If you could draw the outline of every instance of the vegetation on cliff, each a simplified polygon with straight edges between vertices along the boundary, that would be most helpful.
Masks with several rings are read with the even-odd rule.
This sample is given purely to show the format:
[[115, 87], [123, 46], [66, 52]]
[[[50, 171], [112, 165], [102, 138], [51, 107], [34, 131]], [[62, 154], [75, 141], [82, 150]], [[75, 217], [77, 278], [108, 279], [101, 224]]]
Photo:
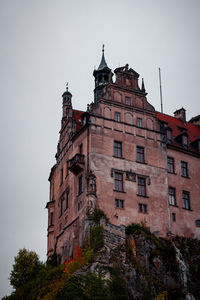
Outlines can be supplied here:
[[48, 263], [44, 264], [40, 262], [36, 253], [24, 249], [20, 250], [15, 260], [11, 274], [10, 280], [15, 290], [10, 296], [2, 298], [6, 300], [82, 300], [129, 300], [127, 299], [167, 300], [200, 299], [200, 288], [199, 284], [200, 272], [200, 241], [178, 237], [174, 237], [169, 239], [159, 238], [154, 235], [146, 228], [145, 224], [132, 224], [126, 228], [126, 242], [116, 247], [111, 247], [104, 242], [104, 236], [103, 227], [98, 216], [103, 214], [97, 211], [93, 216], [90, 212], [91, 220], [94, 216], [93, 224], [90, 229], [90, 234], [88, 244], [81, 250], [77, 245], [74, 258], [68, 258], [64, 265], [58, 265], [56, 258], [56, 251]]

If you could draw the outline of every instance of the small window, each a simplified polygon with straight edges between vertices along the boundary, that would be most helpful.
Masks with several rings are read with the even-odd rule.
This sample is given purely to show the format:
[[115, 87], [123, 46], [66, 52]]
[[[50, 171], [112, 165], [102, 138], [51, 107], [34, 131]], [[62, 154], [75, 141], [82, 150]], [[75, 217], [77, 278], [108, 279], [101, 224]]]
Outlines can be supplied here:
[[80, 195], [83, 191], [83, 177], [82, 174], [79, 178], [79, 183], [78, 181], [79, 185], [78, 187], [79, 189], [79, 193]]
[[115, 206], [116, 208], [120, 208], [123, 209], [124, 207], [124, 200], [119, 199], [115, 199]]
[[63, 167], [60, 171], [60, 187], [63, 183]]
[[131, 97], [125, 97], [125, 104], [130, 105], [131, 105]]
[[62, 223], [60, 223], [59, 226], [59, 231], [63, 230], [62, 229]]
[[115, 121], [120, 122], [121, 120], [121, 114], [119, 112], [115, 112]]
[[138, 203], [138, 212], [143, 213], [145, 213], [146, 215], [147, 211], [147, 204]]
[[137, 118], [137, 127], [143, 128], [142, 127], [142, 119], [141, 118]]
[[181, 161], [181, 175], [184, 177], [188, 177], [188, 166], [187, 162]]
[[167, 143], [172, 143], [172, 130], [171, 129], [167, 129]]
[[69, 207], [69, 191], [67, 190], [65, 194], [65, 203], [64, 210], [67, 210]]
[[69, 223], [68, 222], [68, 216], [65, 216], [65, 224]]
[[54, 224], [54, 213], [52, 211], [50, 214], [50, 226], [53, 226]]
[[174, 158], [170, 157], [167, 157], [167, 168], [169, 173], [174, 173]]
[[169, 204], [172, 205], [176, 206], [176, 201], [175, 192], [175, 188], [169, 187], [168, 191], [169, 195], [168, 198], [169, 196]]
[[142, 177], [138, 177], [138, 195], [141, 196], [146, 196], [146, 179]]
[[191, 210], [190, 197], [190, 193], [186, 191], [183, 191], [182, 193], [182, 197], [183, 207], [184, 209]]
[[123, 174], [121, 173], [115, 172], [114, 183], [114, 189], [117, 191], [123, 192]]
[[82, 142], [79, 146], [79, 154], [81, 154], [82, 156], [83, 152], [83, 145]]
[[185, 135], [183, 135], [182, 138], [182, 144], [184, 148], [188, 148], [188, 137]]
[[172, 213], [172, 221], [175, 222], [176, 222], [176, 214], [174, 213]]
[[114, 141], [114, 156], [120, 158], [122, 158], [122, 143], [118, 141]]
[[146, 162], [145, 161], [144, 152], [144, 148], [142, 147], [137, 146], [136, 149], [136, 161], [142, 163]]
[[59, 217], [61, 217], [63, 213], [64, 204], [65, 198], [64, 194], [63, 193], [59, 200]]

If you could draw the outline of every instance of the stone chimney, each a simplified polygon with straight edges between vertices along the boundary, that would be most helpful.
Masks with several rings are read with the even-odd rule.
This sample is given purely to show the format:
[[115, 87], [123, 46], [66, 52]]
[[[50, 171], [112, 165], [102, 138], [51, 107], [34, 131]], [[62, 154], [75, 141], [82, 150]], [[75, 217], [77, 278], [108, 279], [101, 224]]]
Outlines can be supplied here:
[[180, 109], [175, 111], [174, 113], [174, 117], [175, 117], [179, 119], [184, 123], [186, 122], [186, 111], [183, 107]]

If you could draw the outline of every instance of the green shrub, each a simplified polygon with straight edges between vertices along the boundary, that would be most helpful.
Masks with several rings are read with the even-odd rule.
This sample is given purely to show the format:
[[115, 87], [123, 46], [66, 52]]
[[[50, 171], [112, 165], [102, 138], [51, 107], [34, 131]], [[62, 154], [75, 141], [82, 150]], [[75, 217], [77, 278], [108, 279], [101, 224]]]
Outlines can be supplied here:
[[90, 228], [90, 235], [89, 237], [90, 247], [94, 249], [94, 252], [96, 252], [101, 249], [104, 245], [104, 233], [103, 235], [104, 230], [102, 225], [97, 225], [95, 226]]

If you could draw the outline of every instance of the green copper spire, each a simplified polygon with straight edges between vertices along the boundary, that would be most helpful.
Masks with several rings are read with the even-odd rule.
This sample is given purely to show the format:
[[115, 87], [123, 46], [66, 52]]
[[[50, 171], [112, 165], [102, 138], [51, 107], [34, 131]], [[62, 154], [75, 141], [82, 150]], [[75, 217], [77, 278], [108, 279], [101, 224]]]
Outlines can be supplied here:
[[102, 57], [101, 62], [98, 68], [98, 70], [103, 70], [104, 68], [108, 68], [107, 64], [105, 60], [104, 53], [104, 44], [102, 47]]

